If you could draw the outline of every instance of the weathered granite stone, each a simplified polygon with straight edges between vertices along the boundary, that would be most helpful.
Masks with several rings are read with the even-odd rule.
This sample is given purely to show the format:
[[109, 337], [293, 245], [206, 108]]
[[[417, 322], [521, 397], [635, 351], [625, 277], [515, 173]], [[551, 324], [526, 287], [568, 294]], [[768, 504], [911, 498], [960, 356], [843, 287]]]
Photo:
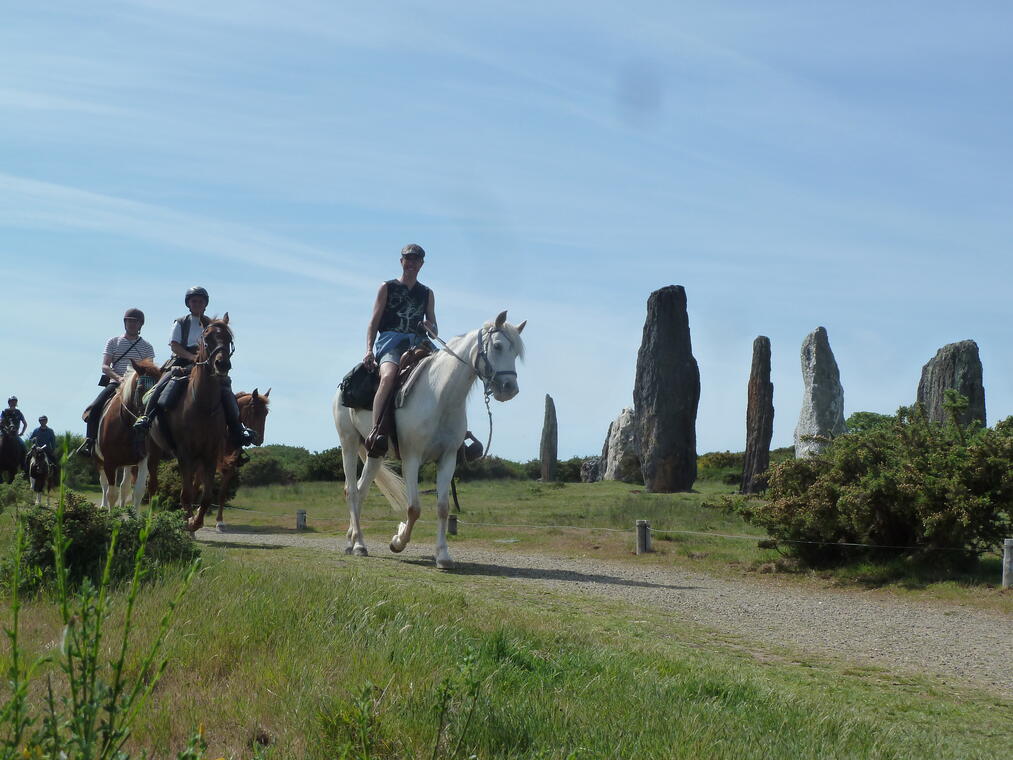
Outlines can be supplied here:
[[557, 448], [558, 435], [556, 413], [554, 403], [550, 395], [546, 394], [545, 399], [545, 410], [540, 449], [541, 473], [541, 481], [546, 482], [554, 482], [558, 479], [557, 474], [558, 467]]
[[769, 466], [770, 453], [769, 449], [772, 436], [774, 414], [773, 399], [773, 385], [770, 379], [771, 367], [771, 351], [769, 337], [759, 336], [753, 342], [752, 364], [748, 387], [746, 422], [746, 441], [743, 476], [740, 491], [745, 494], [758, 493], [766, 487], [766, 480], [762, 476]]
[[633, 408], [624, 408], [616, 419], [610, 425], [603, 451], [602, 479], [629, 482], [642, 483], [641, 462], [638, 452], [636, 437], [636, 416]]
[[986, 425], [985, 396], [982, 375], [982, 365], [977, 344], [972, 339], [945, 345], [923, 368], [917, 392], [917, 400], [925, 406], [928, 418], [935, 422], [942, 423], [950, 421], [944, 405], [946, 389], [954, 389], [968, 399], [968, 407], [958, 420], [963, 427], [974, 421]]
[[601, 457], [594, 456], [584, 459], [581, 463], [580, 478], [582, 483], [591, 483], [601, 481]]
[[844, 417], [844, 401], [838, 366], [830, 347], [827, 332], [824, 327], [819, 327], [803, 341], [801, 352], [801, 364], [804, 386], [802, 406], [794, 437], [796, 459], [817, 455], [825, 449], [831, 439], [846, 432]]
[[696, 479], [697, 465], [695, 424], [700, 393], [700, 379], [698, 365], [692, 353], [685, 289], [681, 286], [668, 286], [652, 293], [649, 297], [641, 347], [638, 354], [634, 392], [634, 405], [636, 412], [637, 447], [641, 460], [641, 469], [646, 489], [653, 492], [689, 491]]

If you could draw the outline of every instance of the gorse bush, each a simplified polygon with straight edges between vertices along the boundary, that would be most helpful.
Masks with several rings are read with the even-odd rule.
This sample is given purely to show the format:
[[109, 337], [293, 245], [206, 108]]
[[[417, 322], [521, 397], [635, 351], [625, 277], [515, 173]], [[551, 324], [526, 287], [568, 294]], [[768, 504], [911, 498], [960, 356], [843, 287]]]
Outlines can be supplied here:
[[21, 578], [22, 592], [34, 590], [42, 585], [51, 586], [57, 576], [58, 564], [54, 547], [59, 523], [65, 545], [62, 560], [67, 582], [76, 587], [86, 580], [94, 584], [101, 579], [114, 534], [118, 537], [109, 568], [109, 579], [113, 584], [131, 578], [134, 571], [134, 562], [142, 531], [148, 530], [147, 543], [142, 564], [145, 578], [162, 565], [191, 562], [199, 556], [200, 550], [185, 532], [182, 514], [177, 511], [157, 513], [149, 521], [128, 511], [108, 512], [72, 491], [65, 491], [62, 497], [62, 509], [60, 513], [43, 506], [33, 507], [21, 513], [19, 519], [25, 538], [25, 548], [19, 555], [21, 566], [16, 568], [12, 557], [0, 567], [0, 578], [6, 587], [12, 582], [16, 572]]
[[[878, 420], [863, 431], [838, 436], [819, 457], [785, 461], [771, 469], [766, 503], [750, 502], [741, 512], [746, 519], [763, 527], [791, 553], [810, 563], [825, 563], [855, 557], [862, 549], [833, 546], [842, 543], [867, 544], [880, 547], [906, 547], [897, 551], [913, 555], [932, 553], [933, 559], [959, 561], [997, 547], [1010, 530], [1013, 501], [1013, 418], [1008, 418], [991, 429], [929, 422], [922, 406], [901, 408], [888, 425]], [[953, 394], [948, 402], [953, 418], [967, 402]]]

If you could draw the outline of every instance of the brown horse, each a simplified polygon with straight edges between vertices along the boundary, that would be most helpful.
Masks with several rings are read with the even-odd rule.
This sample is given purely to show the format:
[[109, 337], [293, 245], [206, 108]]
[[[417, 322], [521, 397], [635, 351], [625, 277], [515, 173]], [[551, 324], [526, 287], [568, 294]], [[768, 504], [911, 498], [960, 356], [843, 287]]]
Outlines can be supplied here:
[[[102, 490], [101, 506], [108, 508], [118, 505], [125, 506], [129, 492], [133, 490], [133, 507], [138, 507], [144, 492], [149, 470], [149, 458], [147, 449], [139, 456], [134, 443], [133, 422], [143, 409], [142, 397], [160, 376], [160, 371], [150, 359], [135, 360], [131, 359], [131, 369], [126, 372], [117, 390], [107, 403], [100, 418], [95, 454]], [[136, 465], [136, 476], [132, 471]]]
[[204, 515], [210, 505], [213, 493], [213, 479], [226, 435], [226, 424], [221, 402], [222, 378], [227, 377], [231, 367], [231, 355], [234, 348], [233, 337], [227, 312], [221, 319], [212, 320], [205, 329], [198, 344], [197, 359], [190, 372], [187, 388], [180, 402], [157, 418], [151, 429], [151, 438], [164, 451], [172, 450], [167, 441], [174, 441], [182, 483], [180, 504], [187, 516], [187, 530], [194, 533], [203, 526]]
[[28, 452], [26, 464], [26, 470], [30, 485], [35, 495], [34, 501], [35, 505], [42, 505], [42, 493], [45, 492], [47, 507], [49, 503], [51, 490], [59, 484], [59, 466], [51, 462], [47, 452], [47, 445], [41, 445], [33, 442], [32, 448]]
[[25, 463], [25, 446], [17, 432], [17, 424], [7, 424], [0, 431], [0, 473], [5, 473], [7, 482], [12, 483], [19, 472], [23, 472]]
[[[254, 444], [259, 446], [263, 443], [268, 409], [270, 389], [261, 396], [256, 388], [252, 393], [241, 392], [235, 395], [240, 409], [240, 420], [247, 427], [254, 431], [255, 437]], [[222, 517], [228, 486], [242, 464], [241, 449], [225, 440], [217, 469], [221, 479], [218, 494], [218, 510], [215, 528], [221, 533], [227, 529]]]

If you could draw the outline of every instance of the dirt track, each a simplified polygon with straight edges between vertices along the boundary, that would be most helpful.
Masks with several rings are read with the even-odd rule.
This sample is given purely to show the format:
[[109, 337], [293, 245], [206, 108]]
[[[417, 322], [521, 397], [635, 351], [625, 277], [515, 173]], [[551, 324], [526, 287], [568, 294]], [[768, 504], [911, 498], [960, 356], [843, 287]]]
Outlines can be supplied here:
[[[455, 574], [503, 578], [514, 582], [548, 587], [561, 592], [602, 596], [671, 613], [674, 617], [733, 635], [743, 641], [786, 647], [799, 652], [902, 671], [934, 675], [950, 685], [980, 686], [1007, 699], [1013, 699], [1013, 620], [1009, 616], [937, 603], [917, 603], [850, 592], [813, 590], [761, 581], [733, 581], [671, 568], [640, 566], [630, 563], [472, 550], [454, 545]], [[206, 528], [197, 534], [202, 541], [302, 547], [335, 552], [343, 552], [343, 539], [324, 539], [285, 534], [217, 533]], [[394, 555], [376, 540], [371, 546], [374, 557], [433, 558], [433, 546], [422, 543], [410, 546], [403, 555]]]

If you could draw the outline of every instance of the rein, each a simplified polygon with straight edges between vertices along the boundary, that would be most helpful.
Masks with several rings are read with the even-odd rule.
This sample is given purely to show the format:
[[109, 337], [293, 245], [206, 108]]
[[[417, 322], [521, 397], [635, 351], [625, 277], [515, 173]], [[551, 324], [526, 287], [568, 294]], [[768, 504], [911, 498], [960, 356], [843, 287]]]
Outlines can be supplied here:
[[[497, 327], [488, 330], [481, 328], [479, 338], [479, 350], [474, 364], [467, 362], [451, 349], [441, 338], [424, 326], [420, 325], [430, 339], [437, 341], [447, 353], [472, 370], [483, 383], [483, 397], [487, 412], [489, 423], [489, 432], [486, 446], [480, 460], [488, 456], [491, 446], [493, 423], [490, 402], [490, 397], [493, 392], [492, 385], [499, 376], [506, 375], [518, 376], [516, 371], [495, 371], [489, 358], [486, 348], [486, 339], [495, 333], [500, 332], [513, 348], [513, 343], [507, 335]], [[480, 370], [478, 365], [483, 360], [490, 372], [486, 375]]]

